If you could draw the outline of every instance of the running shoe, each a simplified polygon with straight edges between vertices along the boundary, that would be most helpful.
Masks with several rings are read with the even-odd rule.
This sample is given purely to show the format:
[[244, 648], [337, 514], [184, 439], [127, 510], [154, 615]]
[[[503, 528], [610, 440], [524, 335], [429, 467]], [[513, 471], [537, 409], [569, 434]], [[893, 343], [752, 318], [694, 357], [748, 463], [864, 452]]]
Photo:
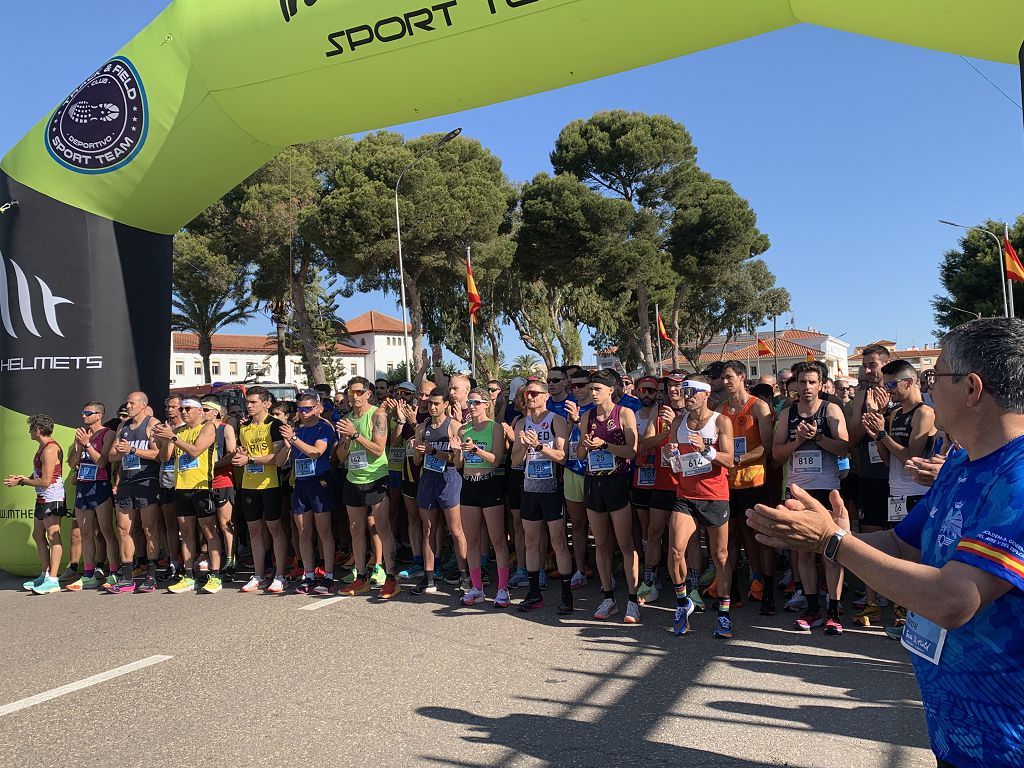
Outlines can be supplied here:
[[100, 586], [104, 589], [108, 590], [116, 584], [118, 579], [116, 571], [112, 571], [106, 575], [103, 584]]
[[906, 625], [907, 608], [897, 605], [894, 608], [894, 624], [896, 628], [901, 628]]
[[322, 565], [317, 565], [314, 570], [314, 579], [318, 580], [323, 578], [326, 573]]
[[81, 575], [78, 570], [68, 566], [64, 571], [59, 574], [58, 581], [62, 583], [75, 581], [79, 579]]
[[371, 586], [375, 588], [379, 588], [382, 587], [386, 579], [386, 573], [384, 568], [379, 564], [375, 564], [372, 570], [369, 581]]
[[446, 584], [453, 585], [460, 585], [462, 577], [460, 573], [457, 569], [452, 570], [446, 569], [443, 572], [443, 580]]
[[311, 577], [305, 578], [295, 587], [295, 592], [299, 594], [311, 594], [315, 586], [314, 578]]
[[628, 600], [626, 606], [623, 622], [627, 624], [637, 624], [640, 622], [639, 607], [637, 603], [630, 600]]
[[[510, 578], [507, 586], [511, 589], [515, 589], [527, 586], [529, 585], [529, 578], [527, 570], [522, 568], [517, 568]], [[583, 581], [585, 584], [585, 576]], [[573, 578], [575, 581], [575, 574]], [[578, 588], [574, 586], [573, 589]]]
[[249, 593], [257, 591], [257, 590], [266, 588], [266, 580], [260, 578], [254, 574], [245, 585], [242, 586], [240, 592]]
[[112, 586], [108, 588], [108, 592], [115, 594], [128, 593], [134, 593], [136, 590], [136, 584], [133, 578], [124, 580], [118, 579]]
[[727, 614], [721, 614], [717, 617], [716, 626], [713, 635], [716, 638], [733, 638], [733, 627], [731, 617]]
[[157, 583], [155, 577], [151, 576], [147, 576], [141, 584], [137, 587], [137, 591], [141, 593], [151, 593], [156, 591], [157, 587]]
[[379, 599], [387, 600], [397, 596], [401, 591], [398, 581], [393, 577], [388, 577], [378, 593]]
[[214, 594], [220, 592], [222, 588], [222, 580], [220, 576], [211, 574], [207, 579], [201, 590], [203, 592], [209, 594]]
[[887, 637], [893, 640], [898, 641], [902, 640], [903, 627], [886, 627], [884, 630]]
[[100, 585], [101, 582], [94, 576], [92, 577], [83, 577], [82, 582], [82, 589], [97, 589]]
[[773, 616], [777, 615], [777, 611], [775, 603], [767, 595], [762, 598], [759, 613], [760, 616]]
[[530, 612], [541, 609], [545, 607], [543, 596], [538, 595], [533, 597], [528, 596], [519, 603], [517, 607], [519, 612]]
[[464, 593], [461, 599], [461, 603], [465, 606], [470, 606], [485, 602], [486, 599], [484, 593], [480, 590], [474, 587]]
[[177, 594], [194, 591], [195, 587], [195, 581], [193, 578], [183, 575], [178, 580], [167, 587], [167, 590], [172, 593]]
[[649, 584], [645, 581], [641, 581], [638, 586], [637, 593], [638, 599], [640, 604], [645, 604], [653, 584]]
[[830, 618], [826, 620], [824, 627], [824, 634], [829, 635], [837, 636], [843, 634], [843, 626], [839, 621]]
[[362, 577], [360, 577], [349, 584], [343, 585], [338, 591], [338, 595], [349, 596], [355, 596], [361, 594], [366, 594], [370, 592], [371, 588], [370, 582]]
[[285, 578], [281, 576], [275, 576], [275, 577], [267, 588], [267, 593], [278, 594], [283, 593], [287, 586]]
[[549, 586], [547, 573], [542, 569], [539, 574], [539, 584], [541, 590], [546, 590]]
[[231, 582], [235, 580], [236, 572], [236, 564], [231, 564], [222, 569], [221, 574], [221, 578], [223, 582]]
[[574, 608], [571, 602], [567, 603], [561, 600], [559, 606], [556, 610], [556, 614], [560, 616], [565, 616], [574, 614]]
[[816, 613], [806, 613], [797, 619], [794, 623], [794, 628], [799, 631], [804, 631], [809, 632], [812, 628], [821, 627], [825, 622], [826, 616], [820, 611]]
[[751, 581], [748, 593], [749, 600], [759, 602], [763, 599], [764, 591], [764, 582], [760, 579], [755, 579]]
[[295, 564], [287, 575], [287, 579], [293, 580], [302, 579], [304, 575], [304, 571], [301, 565]]
[[689, 593], [688, 598], [693, 605], [693, 612], [702, 613], [705, 611], [705, 604], [698, 590], [693, 588]]
[[575, 591], [587, 585], [587, 576], [581, 571], [578, 570], [573, 573], [570, 582], [571, 589]]
[[674, 616], [673, 625], [673, 633], [676, 635], [684, 635], [690, 630], [689, 618], [695, 609], [694, 603], [691, 599], [687, 599], [687, 602], [683, 605], [677, 605]]
[[32, 591], [36, 587], [42, 584], [46, 579], [45, 574], [41, 574], [34, 579], [29, 580], [23, 583], [23, 588], [27, 591]]
[[75, 580], [71, 582], [64, 585], [64, 588], [68, 591], [82, 591], [84, 584], [84, 577], [80, 577]]
[[343, 569], [343, 571], [338, 580], [344, 584], [350, 584], [358, 578], [356, 567], [352, 566]]
[[424, 574], [424, 570], [423, 565], [414, 563], [407, 568], [400, 571], [398, 575], [400, 579], [420, 579]]
[[784, 610], [788, 612], [798, 612], [806, 610], [808, 604], [802, 590], [797, 590], [791, 598], [784, 604]]
[[106, 575], [106, 571], [103, 565], [97, 564], [94, 570], [94, 575], [98, 578], [103, 579]]
[[132, 570], [132, 574], [133, 578], [141, 578], [145, 577], [148, 573], [148, 566], [145, 564], [136, 564]]
[[334, 588], [334, 579], [326, 576], [315, 586], [314, 591], [315, 594], [323, 596], [330, 595]]
[[854, 618], [854, 623], [862, 627], [882, 626], [882, 620], [881, 611], [877, 604], [869, 602], [864, 607]]
[[45, 578], [40, 584], [33, 587], [32, 592], [39, 595], [55, 593], [61, 591], [59, 580], [51, 578]]
[[779, 588], [784, 589], [793, 581], [793, 573], [791, 569], [787, 569], [778, 583]]
[[660, 598], [660, 585], [656, 582], [650, 586], [648, 596], [641, 603], [648, 604], [653, 604]]
[[434, 594], [438, 592], [436, 585], [433, 581], [424, 576], [416, 585], [411, 588], [411, 593], [415, 595], [428, 594]]
[[499, 589], [495, 596], [494, 603], [494, 608], [505, 608], [510, 606], [510, 597], [507, 589]]
[[617, 612], [617, 605], [614, 598], [605, 598], [599, 605], [594, 614], [594, 618], [598, 620], [605, 620], [609, 618]]

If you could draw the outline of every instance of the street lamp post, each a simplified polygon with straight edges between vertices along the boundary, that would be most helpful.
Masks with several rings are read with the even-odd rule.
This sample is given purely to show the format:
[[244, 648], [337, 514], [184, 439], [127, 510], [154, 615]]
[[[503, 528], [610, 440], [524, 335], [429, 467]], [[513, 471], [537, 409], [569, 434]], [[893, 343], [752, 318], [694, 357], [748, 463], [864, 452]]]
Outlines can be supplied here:
[[1005, 267], [1003, 249], [1002, 243], [996, 234], [986, 229], [980, 227], [964, 225], [944, 220], [938, 220], [940, 223], [970, 231], [979, 231], [989, 236], [996, 242], [998, 255], [999, 280], [1002, 291], [1002, 295], [1005, 318], [1010, 316], [1008, 301], [1006, 282], [1004, 278]]
[[959, 311], [973, 316], [977, 319], [982, 319], [982, 313], [968, 310], [955, 306], [949, 305], [949, 309]]
[[412, 380], [412, 371], [410, 357], [409, 324], [408, 320], [402, 246], [399, 204], [399, 188], [404, 175], [415, 166], [418, 162], [458, 136], [463, 129], [459, 127], [444, 135], [435, 145], [418, 157], [401, 171], [395, 185], [395, 211], [398, 248], [398, 260], [400, 275], [400, 290], [402, 313], [404, 355], [406, 367], [406, 375], [408, 380]]

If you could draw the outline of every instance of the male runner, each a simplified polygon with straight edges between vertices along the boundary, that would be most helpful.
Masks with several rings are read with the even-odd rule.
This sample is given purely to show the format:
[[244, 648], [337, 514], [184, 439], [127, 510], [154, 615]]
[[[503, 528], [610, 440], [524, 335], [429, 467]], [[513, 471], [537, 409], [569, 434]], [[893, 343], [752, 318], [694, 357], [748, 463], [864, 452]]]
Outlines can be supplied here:
[[[374, 381], [372, 394], [372, 398], [374, 402], [369, 404], [380, 406], [389, 396], [389, 383], [387, 379], [379, 378]], [[354, 377], [347, 382], [349, 387], [356, 379], [362, 377]], [[367, 400], [371, 399], [368, 396]], [[351, 398], [349, 402], [351, 405]]]
[[411, 403], [407, 401], [399, 406], [397, 426], [392, 435], [392, 444], [396, 446], [401, 445], [404, 453], [402, 468], [402, 499], [407, 513], [410, 544], [414, 553], [412, 565], [399, 573], [399, 578], [421, 580], [425, 574], [423, 542], [424, 538], [421, 515], [416, 500], [421, 469], [414, 461], [413, 441], [416, 436], [416, 427], [429, 419], [428, 404], [435, 385], [423, 377], [416, 388], [415, 400]]
[[42, 570], [39, 576], [23, 584], [23, 588], [37, 594], [48, 594], [61, 591], [58, 576], [63, 550], [60, 528], [61, 518], [67, 515], [62, 474], [63, 450], [52, 437], [54, 422], [50, 415], [40, 414], [31, 416], [27, 420], [30, 438], [40, 444], [33, 459], [33, 473], [31, 477], [20, 475], [10, 475], [3, 481], [6, 487], [29, 486], [36, 488], [33, 535]]
[[[576, 567], [571, 579], [572, 590], [576, 590], [586, 585], [588, 529], [588, 517], [584, 499], [585, 463], [578, 458], [577, 453], [581, 434], [579, 426], [582, 417], [594, 409], [590, 386], [590, 375], [578, 366], [570, 366], [569, 373], [573, 397], [563, 400], [565, 415], [570, 428], [569, 443], [563, 478], [565, 501], [571, 525], [573, 554]], [[560, 412], [556, 405], [555, 412]]]
[[234, 483], [234, 474], [233, 461], [238, 444], [235, 429], [230, 423], [223, 421], [225, 413], [223, 406], [215, 397], [202, 400], [204, 418], [212, 422], [216, 430], [216, 446], [218, 458], [214, 466], [214, 475], [211, 487], [211, 495], [215, 503], [218, 528], [223, 541], [223, 566], [221, 570], [222, 580], [230, 582], [234, 580], [236, 571], [235, 556], [235, 541], [233, 515], [236, 497]]
[[[335, 455], [347, 468], [343, 497], [349, 520], [357, 578], [339, 589], [339, 594], [351, 596], [370, 592], [370, 575], [367, 569], [367, 533], [370, 526], [380, 538], [385, 569], [385, 581], [379, 593], [380, 599], [390, 599], [400, 592], [395, 575], [395, 538], [391, 527], [388, 503], [388, 457], [386, 452], [388, 437], [387, 412], [370, 403], [370, 382], [362, 377], [353, 377], [348, 384], [347, 394], [351, 410], [348, 416], [337, 423], [336, 428], [339, 440]], [[331, 585], [326, 578], [317, 590], [319, 594], [330, 594]]]
[[[182, 574], [180, 542], [175, 502], [175, 463], [172, 456], [171, 460], [159, 462], [159, 483], [158, 500], [164, 525], [165, 545], [169, 562], [169, 568], [165, 578], [172, 582], [179, 580]], [[171, 394], [165, 401], [165, 423], [175, 432], [185, 426], [180, 412], [181, 396]]]
[[[233, 466], [242, 468], [240, 501], [249, 531], [254, 567], [253, 577], [242, 587], [241, 592], [252, 592], [262, 589], [275, 594], [283, 593], [286, 586], [285, 576], [288, 542], [282, 523], [282, 492], [276, 460], [284, 446], [280, 422], [267, 414], [272, 398], [269, 390], [261, 386], [247, 387], [246, 406], [249, 417], [239, 427], [239, 445], [232, 457]], [[269, 531], [273, 548], [275, 575], [272, 580], [265, 577], [266, 565], [266, 542], [263, 530]]]
[[115, 435], [114, 431], [103, 426], [104, 405], [96, 400], [84, 404], [82, 412], [82, 427], [76, 430], [74, 443], [68, 453], [68, 464], [76, 473], [75, 516], [81, 532], [84, 560], [84, 575], [65, 586], [70, 592], [97, 588], [100, 583], [95, 576], [97, 525], [106, 548], [108, 562], [118, 563], [117, 540], [112, 531], [112, 491], [109, 473], [109, 454]]

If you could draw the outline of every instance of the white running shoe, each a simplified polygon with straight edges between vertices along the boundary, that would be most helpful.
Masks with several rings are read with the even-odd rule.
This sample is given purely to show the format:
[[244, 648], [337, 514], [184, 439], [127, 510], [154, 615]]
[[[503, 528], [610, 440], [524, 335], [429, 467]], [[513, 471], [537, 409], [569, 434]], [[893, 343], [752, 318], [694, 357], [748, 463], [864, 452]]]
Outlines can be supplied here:
[[615, 600], [612, 598], [605, 598], [599, 605], [594, 614], [594, 618], [600, 620], [605, 620], [609, 618], [617, 612], [617, 606]]
[[801, 590], [797, 590], [791, 598], [786, 603], [783, 610], [790, 612], [801, 612], [805, 610], [808, 604], [806, 598]]
[[587, 576], [582, 572], [578, 570], [573, 573], [570, 582], [571, 590], [576, 590], [581, 588], [587, 584]]
[[623, 622], [627, 624], [636, 624], [640, 621], [638, 604], [632, 601], [627, 601], [627, 603]]
[[264, 580], [259, 579], [256, 575], [253, 575], [245, 585], [241, 588], [241, 592], [248, 593], [254, 592], [262, 588], [265, 588], [266, 584]]
[[472, 588], [464, 594], [461, 600], [463, 605], [469, 606], [485, 602], [485, 596], [482, 591], [474, 587]]

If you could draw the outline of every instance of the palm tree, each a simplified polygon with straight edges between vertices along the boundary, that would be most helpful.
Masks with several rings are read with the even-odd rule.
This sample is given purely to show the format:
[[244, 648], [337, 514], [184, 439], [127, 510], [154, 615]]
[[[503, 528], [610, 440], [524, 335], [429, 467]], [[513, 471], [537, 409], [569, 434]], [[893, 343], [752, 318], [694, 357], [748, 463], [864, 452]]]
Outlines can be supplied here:
[[195, 333], [199, 341], [199, 351], [203, 362], [204, 380], [207, 384], [211, 383], [210, 360], [212, 352], [212, 336], [225, 326], [250, 319], [255, 313], [254, 307], [245, 302], [233, 304], [229, 296], [211, 297], [200, 289], [193, 292], [186, 286], [178, 286], [172, 298], [172, 307], [171, 326], [173, 331]]
[[512, 376], [517, 376], [528, 377], [536, 374], [536, 369], [541, 363], [540, 358], [535, 355], [527, 353], [518, 356], [514, 358], [511, 371]]

